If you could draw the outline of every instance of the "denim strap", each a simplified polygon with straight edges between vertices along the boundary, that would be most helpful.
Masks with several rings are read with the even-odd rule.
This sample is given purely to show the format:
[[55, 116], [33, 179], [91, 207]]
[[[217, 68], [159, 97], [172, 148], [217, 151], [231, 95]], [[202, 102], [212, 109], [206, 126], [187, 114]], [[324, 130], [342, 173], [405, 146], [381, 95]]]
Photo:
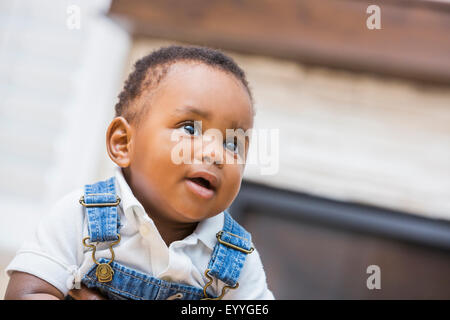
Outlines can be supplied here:
[[[239, 277], [248, 253], [246, 253], [221, 243], [218, 241], [214, 248], [212, 256], [208, 265], [209, 275], [219, 279], [230, 286], [235, 286]], [[220, 236], [221, 240], [225, 242], [246, 250], [252, 250], [251, 235], [241, 226], [235, 221], [227, 211], [224, 211], [224, 225]]]
[[115, 177], [112, 177], [105, 181], [100, 181], [94, 184], [89, 184], [85, 185], [84, 201], [87, 206], [85, 207], [88, 221], [88, 230], [90, 238], [90, 242], [100, 242], [118, 240], [118, 234], [119, 216], [117, 210], [117, 205], [105, 206], [89, 206], [95, 204], [116, 203], [117, 199], [115, 185]]

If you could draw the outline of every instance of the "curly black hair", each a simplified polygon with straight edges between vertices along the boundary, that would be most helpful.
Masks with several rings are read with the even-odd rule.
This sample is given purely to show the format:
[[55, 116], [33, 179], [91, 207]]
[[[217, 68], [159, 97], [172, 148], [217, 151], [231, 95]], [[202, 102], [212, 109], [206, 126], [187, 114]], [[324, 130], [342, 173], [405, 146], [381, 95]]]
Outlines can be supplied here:
[[244, 72], [235, 62], [233, 59], [218, 50], [206, 47], [194, 46], [185, 46], [171, 45], [173, 46], [163, 47], [145, 56], [136, 62], [134, 66], [134, 70], [129, 76], [125, 83], [123, 90], [118, 96], [119, 100], [115, 107], [116, 116], [124, 116], [128, 121], [138, 123], [139, 118], [143, 110], [132, 110], [131, 106], [134, 99], [138, 98], [142, 93], [144, 89], [154, 90], [167, 73], [171, 65], [180, 61], [200, 62], [220, 69], [233, 75], [242, 82], [249, 95], [250, 99], [253, 105], [252, 94]]

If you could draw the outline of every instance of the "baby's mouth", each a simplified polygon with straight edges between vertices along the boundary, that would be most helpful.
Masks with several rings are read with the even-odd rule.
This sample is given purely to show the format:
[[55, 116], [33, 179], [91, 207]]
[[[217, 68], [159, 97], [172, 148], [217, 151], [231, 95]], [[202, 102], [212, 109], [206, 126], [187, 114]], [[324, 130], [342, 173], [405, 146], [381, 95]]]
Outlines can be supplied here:
[[211, 185], [209, 181], [203, 178], [199, 177], [195, 178], [188, 178], [188, 180], [190, 180], [199, 185], [205, 188], [212, 190], [214, 190], [214, 189]]
[[186, 185], [189, 190], [190, 191], [194, 194], [199, 197], [207, 200], [213, 198], [216, 192], [215, 188], [211, 184], [209, 181], [203, 178], [199, 177], [194, 177], [196, 178], [186, 178]]

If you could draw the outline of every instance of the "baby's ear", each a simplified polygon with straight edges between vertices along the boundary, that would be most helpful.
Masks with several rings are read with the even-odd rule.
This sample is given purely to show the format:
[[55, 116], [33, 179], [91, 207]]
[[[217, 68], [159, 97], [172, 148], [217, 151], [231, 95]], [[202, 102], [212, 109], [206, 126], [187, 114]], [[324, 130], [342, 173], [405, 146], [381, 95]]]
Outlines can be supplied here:
[[124, 117], [115, 117], [111, 122], [107, 130], [106, 139], [106, 145], [109, 156], [114, 163], [123, 168], [130, 166], [131, 149], [132, 127]]

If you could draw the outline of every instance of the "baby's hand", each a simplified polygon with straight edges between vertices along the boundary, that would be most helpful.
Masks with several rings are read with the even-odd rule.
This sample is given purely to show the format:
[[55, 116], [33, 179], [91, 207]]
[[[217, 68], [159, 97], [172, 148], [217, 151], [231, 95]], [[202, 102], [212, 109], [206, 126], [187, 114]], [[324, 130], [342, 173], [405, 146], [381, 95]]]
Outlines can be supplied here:
[[80, 289], [74, 289], [70, 290], [68, 294], [74, 299], [77, 300], [105, 300], [107, 299], [96, 290], [87, 288], [87, 287], [82, 284]]

